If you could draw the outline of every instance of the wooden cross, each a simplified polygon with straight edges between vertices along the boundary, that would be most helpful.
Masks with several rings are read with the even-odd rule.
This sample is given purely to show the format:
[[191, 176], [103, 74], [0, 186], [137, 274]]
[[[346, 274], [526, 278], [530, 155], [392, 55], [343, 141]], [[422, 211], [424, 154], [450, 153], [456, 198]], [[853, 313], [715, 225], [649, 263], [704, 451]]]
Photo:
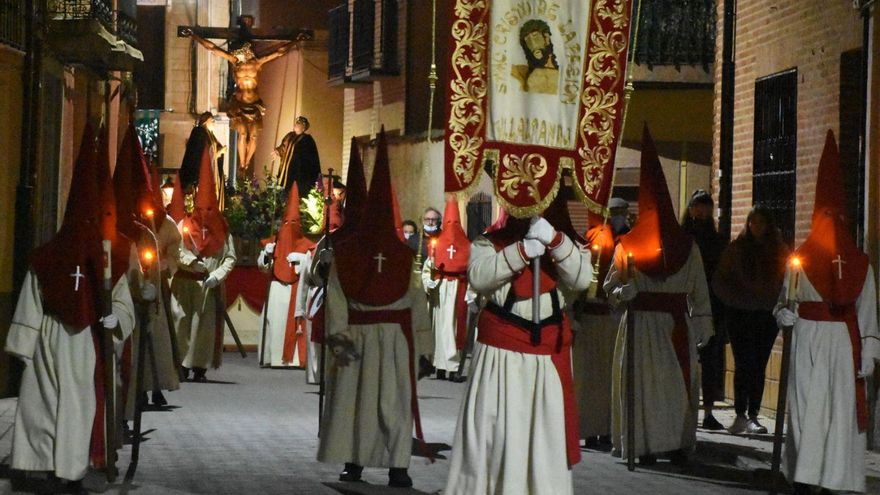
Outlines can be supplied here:
[[448, 252], [450, 260], [451, 259], [453, 259], [456, 251], [453, 245], [450, 245], [447, 249], [446, 251]]
[[240, 47], [244, 42], [263, 41], [276, 41], [293, 40], [310, 41], [314, 39], [314, 30], [302, 28], [284, 29], [275, 29], [271, 31], [259, 30], [253, 30], [243, 22], [243, 18], [251, 16], [239, 16], [238, 27], [233, 28], [227, 27], [187, 26], [178, 26], [177, 37], [188, 37], [190, 32], [206, 39], [220, 39], [227, 40], [230, 44], [230, 48], [234, 49]]
[[387, 257], [386, 259], [380, 251], [373, 259], [376, 259], [378, 264], [377, 271], [378, 269], [378, 273], [382, 273], [382, 265], [383, 261], [387, 259]]
[[837, 258], [834, 260], [832, 260], [832, 264], [837, 264], [838, 272], [838, 280], [842, 279], [842, 265], [846, 263], [846, 261], [842, 259], [840, 255], [837, 255]]
[[81, 273], [81, 269], [80, 265], [77, 265], [76, 270], [76, 272], [69, 275], [75, 279], [75, 292], [78, 292], [80, 281], [80, 279], [85, 278], [85, 275]]

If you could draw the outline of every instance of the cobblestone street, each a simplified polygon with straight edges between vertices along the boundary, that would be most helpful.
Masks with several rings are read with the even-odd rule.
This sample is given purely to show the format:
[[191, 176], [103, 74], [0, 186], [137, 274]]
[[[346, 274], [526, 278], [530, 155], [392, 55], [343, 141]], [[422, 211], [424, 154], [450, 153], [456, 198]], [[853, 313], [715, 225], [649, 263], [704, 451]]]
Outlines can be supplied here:
[[[435, 463], [414, 456], [410, 471], [415, 483], [415, 490], [388, 489], [386, 471], [366, 469], [364, 484], [341, 484], [336, 481], [341, 466], [316, 463], [317, 387], [306, 386], [302, 370], [258, 370], [253, 354], [244, 361], [234, 354], [226, 354], [224, 367], [208, 374], [209, 384], [185, 383], [180, 391], [165, 394], [171, 405], [164, 411], [151, 411], [144, 414], [144, 428], [149, 440], [142, 444], [140, 465], [133, 483], [112, 485], [107, 493], [168, 494], [320, 494], [438, 493], [443, 488], [448, 470], [449, 445], [452, 440], [460, 398], [465, 385], [428, 379], [420, 381], [420, 396], [426, 439], [439, 453]], [[771, 436], [735, 437], [725, 433], [700, 432], [698, 447], [688, 467], [679, 468], [661, 460], [656, 466], [630, 473], [621, 460], [603, 452], [585, 451], [584, 460], [574, 470], [575, 493], [628, 494], [723, 494], [760, 493], [765, 489], [771, 449]], [[10, 451], [15, 399], [0, 401], [0, 446], [5, 457]], [[880, 493], [880, 456], [869, 454], [869, 493]], [[731, 423], [733, 410], [723, 407], [716, 416], [723, 424]], [[123, 473], [128, 466], [130, 447], [121, 452], [119, 467]], [[11, 493], [8, 478], [0, 481], [1, 493]], [[763, 423], [772, 429], [772, 421], [766, 418]]]

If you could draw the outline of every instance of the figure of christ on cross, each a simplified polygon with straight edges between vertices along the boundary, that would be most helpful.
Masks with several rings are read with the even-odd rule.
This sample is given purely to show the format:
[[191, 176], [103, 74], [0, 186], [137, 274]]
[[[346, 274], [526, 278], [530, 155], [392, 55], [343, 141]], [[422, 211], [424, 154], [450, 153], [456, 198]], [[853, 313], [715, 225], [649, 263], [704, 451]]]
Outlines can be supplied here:
[[258, 79], [260, 70], [263, 65], [288, 53], [300, 40], [295, 40], [285, 43], [268, 54], [258, 57], [256, 56], [250, 43], [246, 42], [239, 48], [231, 52], [224, 50], [212, 42], [205, 39], [186, 28], [180, 32], [189, 37], [213, 53], [229, 61], [232, 66], [232, 72], [236, 85], [236, 89], [227, 111], [232, 128], [238, 133], [238, 153], [240, 174], [246, 175], [256, 149], [258, 135], [262, 125], [262, 118], [266, 110], [258, 92]]

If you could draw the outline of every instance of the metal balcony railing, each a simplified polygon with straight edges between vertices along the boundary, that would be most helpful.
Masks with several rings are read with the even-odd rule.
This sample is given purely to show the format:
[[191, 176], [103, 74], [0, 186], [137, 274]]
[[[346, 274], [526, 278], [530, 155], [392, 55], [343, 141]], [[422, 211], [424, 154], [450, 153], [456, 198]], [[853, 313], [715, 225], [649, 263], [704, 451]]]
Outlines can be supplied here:
[[646, 64], [651, 70], [655, 66], [674, 66], [678, 69], [682, 66], [702, 66], [707, 72], [714, 61], [716, 26], [715, 0], [641, 0], [641, 11], [635, 60], [637, 64]]
[[112, 4], [110, 0], [49, 0], [48, 7], [48, 18], [55, 21], [93, 19], [99, 21], [107, 30], [116, 35], [131, 46], [137, 46], [137, 21], [122, 11], [112, 9]]
[[132, 46], [137, 46], [137, 21], [121, 11], [117, 11], [116, 14], [117, 23], [116, 28], [117, 30], [116, 34], [125, 42]]
[[24, 24], [25, 18], [25, 11], [24, 0], [0, 0], [0, 44], [4, 44], [20, 50], [24, 48], [25, 40], [25, 28]]

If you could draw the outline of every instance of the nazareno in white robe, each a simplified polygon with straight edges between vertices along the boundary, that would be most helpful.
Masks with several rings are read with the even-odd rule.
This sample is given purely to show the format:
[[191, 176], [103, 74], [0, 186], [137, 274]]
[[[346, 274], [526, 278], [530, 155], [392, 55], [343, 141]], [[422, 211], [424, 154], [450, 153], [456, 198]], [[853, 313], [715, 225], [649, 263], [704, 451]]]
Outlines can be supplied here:
[[[25, 365], [23, 373], [14, 428], [11, 467], [16, 470], [53, 472], [57, 477], [69, 480], [79, 480], [85, 476], [89, 463], [90, 440], [96, 409], [94, 378], [96, 359], [94, 341], [90, 328], [80, 329], [70, 328], [52, 316], [44, 313], [38, 279], [33, 272], [27, 272], [5, 346], [6, 352], [20, 359]], [[113, 312], [118, 318], [123, 338], [128, 338], [134, 326], [135, 315], [127, 278], [122, 276], [112, 290]]]
[[[292, 294], [296, 295], [297, 288], [302, 283], [288, 284], [277, 280], [272, 273], [271, 257], [264, 249], [257, 258], [258, 267], [264, 272], [268, 272], [272, 280], [269, 286], [266, 305], [261, 315], [260, 322], [260, 333], [258, 343], [258, 356], [263, 357], [259, 365], [277, 367], [303, 367], [303, 357], [299, 355], [299, 347], [295, 346], [293, 360], [289, 362], [283, 361], [283, 354], [286, 329]], [[264, 327], [266, 335], [262, 336]], [[268, 317], [267, 322], [262, 321]], [[265, 341], [265, 348], [262, 347]]]
[[[157, 300], [149, 304], [149, 329], [157, 369], [158, 385], [154, 384], [154, 375], [149, 354], [145, 352], [145, 358], [142, 391], [162, 390], [179, 390], [179, 371], [173, 355], [171, 339], [174, 334], [173, 329], [169, 329], [168, 318], [164, 302], [158, 299], [160, 295], [157, 290]], [[163, 267], [174, 268], [179, 253], [180, 235], [173, 220], [167, 216], [158, 228], [157, 238], [160, 246], [160, 262]], [[139, 324], [136, 324], [131, 337], [131, 380], [126, 399], [125, 419], [133, 420], [136, 395], [134, 380], [138, 365]], [[130, 272], [129, 278], [138, 288], [145, 278], [142, 272]], [[138, 298], [139, 290], [131, 289], [134, 299]], [[133, 259], [130, 266], [138, 266], [138, 259]], [[170, 311], [171, 305], [169, 300], [168, 308]]]
[[[401, 299], [386, 306], [374, 307], [347, 300], [337, 277], [334, 264], [331, 268], [327, 299], [326, 334], [327, 338], [342, 339], [346, 344], [346, 354], [356, 353], [356, 357], [345, 363], [336, 352], [327, 351], [327, 395], [317, 458], [320, 462], [353, 463], [367, 467], [405, 468], [409, 466], [412, 451], [413, 423], [411, 400], [410, 362], [417, 373], [419, 355], [430, 354], [433, 344], [423, 291], [412, 286]], [[369, 311], [396, 310], [409, 309], [412, 325], [414, 352], [410, 354], [405, 336], [399, 324], [391, 323], [357, 325], [348, 323], [350, 310]]]
[[609, 311], [607, 300], [595, 299], [586, 303], [607, 309], [606, 314], [594, 314], [598, 311], [573, 311], [575, 334], [572, 355], [575, 393], [578, 405], [580, 434], [582, 438], [611, 435], [612, 375], [614, 351], [621, 314]]
[[[697, 414], [700, 396], [700, 385], [697, 346], [707, 342], [714, 333], [709, 295], [699, 249], [694, 242], [687, 260], [680, 270], [664, 279], [652, 279], [634, 268], [634, 282], [639, 292], [687, 293], [688, 313], [686, 317], [689, 341], [690, 391], [686, 390], [685, 384], [672, 342], [673, 319], [668, 313], [636, 311], [634, 316], [635, 336], [635, 455], [658, 454], [681, 450], [692, 451], [696, 444]], [[625, 387], [627, 315], [621, 317], [614, 358], [612, 402], [612, 441], [616, 451], [626, 457], [626, 392]], [[613, 263], [606, 278], [604, 288], [611, 304], [617, 307], [620, 303], [611, 292], [624, 283], [621, 268], [626, 266], [626, 254], [619, 245], [615, 251]]]
[[222, 289], [224, 281], [234, 267], [236, 259], [236, 255], [231, 235], [227, 239], [222, 249], [213, 255], [202, 260], [206, 266], [208, 275], [213, 275], [221, 281], [220, 285], [209, 290], [204, 287], [204, 282], [181, 277], [179, 272], [185, 270], [196, 260], [196, 254], [186, 248], [185, 244], [181, 243], [177, 262], [178, 267], [171, 285], [171, 307], [178, 340], [178, 345], [183, 367], [208, 369], [212, 365], [215, 341], [215, 297], [214, 292]]
[[302, 264], [302, 271], [300, 275], [300, 282], [297, 287], [295, 317], [304, 319], [306, 330], [306, 347], [307, 351], [306, 370], [306, 384], [319, 384], [320, 378], [319, 374], [320, 360], [320, 344], [311, 341], [313, 328], [312, 319], [316, 315], [322, 304], [321, 279], [315, 275], [317, 262], [314, 253], [323, 246], [323, 239], [317, 247], [307, 252]]
[[[789, 481], [819, 486], [833, 491], [865, 492], [865, 468], [866, 434], [858, 431], [855, 395], [855, 368], [850, 337], [846, 324], [842, 322], [819, 322], [799, 318], [793, 327], [787, 396], [788, 412], [783, 468]], [[874, 279], [873, 268], [869, 267], [861, 294], [855, 302], [862, 345], [862, 355], [880, 359], [880, 335], [877, 323], [877, 296]], [[800, 271], [796, 301], [822, 301], [822, 297], [811, 284], [804, 271]], [[780, 299], [787, 296], [789, 275], [780, 294]], [[778, 309], [785, 303], [781, 300]]]
[[430, 289], [426, 283], [430, 280], [434, 261], [430, 258], [424, 263], [421, 273], [421, 283], [428, 296], [428, 302], [434, 335], [435, 343], [433, 365], [437, 370], [444, 370], [448, 372], [455, 372], [459, 370], [461, 356], [456, 345], [457, 324], [456, 313], [456, 302], [459, 291], [466, 291], [465, 284], [459, 279], [452, 280], [441, 278], [436, 288]]
[[[444, 495], [493, 495], [501, 492], [507, 495], [530, 494], [564, 495], [573, 493], [572, 480], [567, 458], [562, 383], [551, 356], [515, 352], [477, 342], [466, 390], [455, 433], [448, 477]], [[472, 242], [468, 274], [471, 289], [498, 305], [503, 305], [511, 286], [510, 280], [526, 266], [515, 243], [497, 252], [491, 241], [481, 236]], [[562, 243], [552, 254], [561, 261], [555, 265], [563, 298], [567, 295], [563, 290], [578, 291], [586, 288], [592, 279], [589, 250], [581, 250], [566, 236]], [[532, 300], [514, 302], [512, 313], [531, 320]], [[540, 297], [540, 312], [542, 320], [553, 313], [550, 292]]]

